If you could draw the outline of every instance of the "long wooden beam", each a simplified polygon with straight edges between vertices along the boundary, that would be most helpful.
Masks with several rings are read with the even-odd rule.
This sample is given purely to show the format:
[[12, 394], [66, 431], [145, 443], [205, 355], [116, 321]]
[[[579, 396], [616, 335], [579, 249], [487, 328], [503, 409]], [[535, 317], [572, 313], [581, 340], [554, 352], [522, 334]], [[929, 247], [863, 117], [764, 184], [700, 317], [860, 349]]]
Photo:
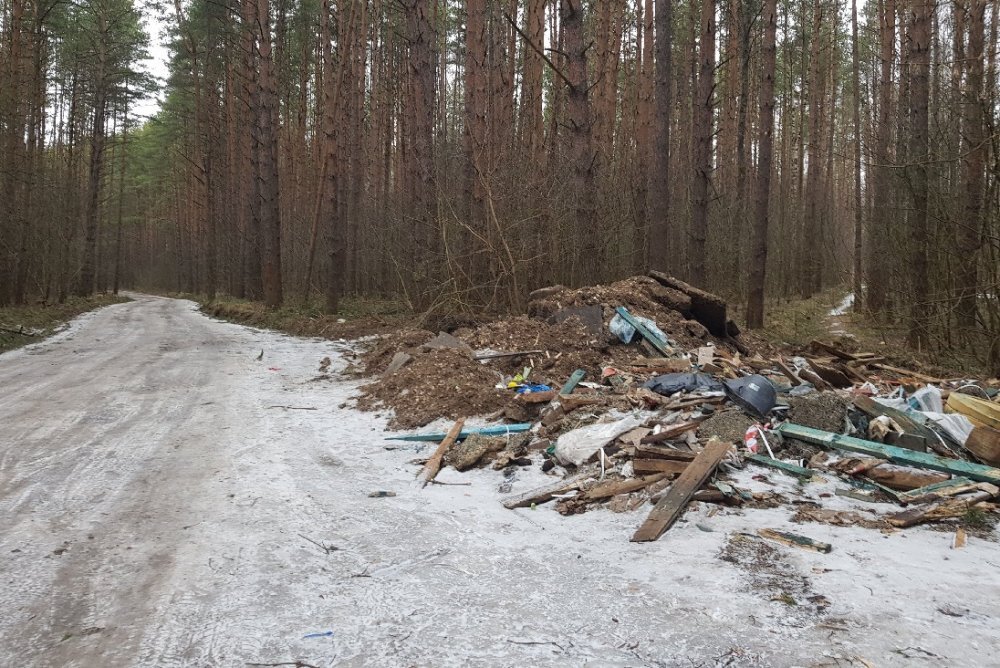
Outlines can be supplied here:
[[894, 463], [943, 472], [958, 476], [963, 476], [973, 480], [1000, 485], [1000, 469], [971, 462], [946, 458], [929, 453], [918, 452], [852, 437], [832, 433], [786, 422], [776, 430], [784, 436], [826, 447], [839, 449], [888, 460]]

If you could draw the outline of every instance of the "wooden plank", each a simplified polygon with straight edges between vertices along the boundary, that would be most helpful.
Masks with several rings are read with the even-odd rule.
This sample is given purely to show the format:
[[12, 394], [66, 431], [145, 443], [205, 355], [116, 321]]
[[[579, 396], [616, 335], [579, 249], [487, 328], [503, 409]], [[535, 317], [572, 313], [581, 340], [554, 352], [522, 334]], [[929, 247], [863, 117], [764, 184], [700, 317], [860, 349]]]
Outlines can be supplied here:
[[966, 441], [965, 445], [966, 449], [986, 464], [992, 465], [996, 465], [1000, 464], [1000, 431], [989, 427], [981, 426], [976, 426], [972, 431]]
[[676, 474], [683, 473], [691, 463], [686, 461], [662, 459], [633, 459], [633, 469], [636, 474], [644, 475], [650, 473], [661, 473]]
[[943, 382], [943, 379], [933, 377], [917, 372], [910, 370], [879, 363], [868, 363], [868, 366], [878, 369], [895, 373], [901, 376], [913, 378], [921, 381], [925, 383], [935, 384]]
[[916, 452], [897, 447], [805, 427], [791, 423], [785, 423], [776, 430], [783, 435], [818, 445], [849, 451], [880, 458], [899, 464], [938, 471], [958, 476], [964, 476], [976, 481], [1000, 484], [1000, 469], [970, 462], [946, 458], [928, 453]]
[[548, 485], [528, 491], [524, 493], [505, 498], [501, 504], [506, 508], [511, 509], [544, 503], [550, 500], [557, 494], [561, 494], [577, 488], [585, 480], [594, 475], [593, 470], [589, 469], [582, 471], [570, 477], [558, 480]]
[[832, 546], [828, 543], [822, 542], [803, 536], [767, 528], [761, 529], [757, 532], [761, 537], [787, 545], [825, 554], [832, 552]]
[[[518, 423], [520, 424], [502, 425], [467, 429], [463, 429], [456, 440], [462, 440], [473, 434], [478, 434], [486, 436], [505, 436], [510, 434], [523, 432], [531, 429], [533, 425], [530, 423]], [[428, 441], [439, 442], [447, 436], [447, 433], [441, 432], [387, 437], [387, 440], [398, 440], [415, 442]]]
[[430, 481], [434, 479], [440, 470], [443, 458], [449, 449], [456, 441], [465, 423], [465, 418], [459, 418], [454, 424], [433, 454], [428, 460], [418, 476], [418, 479], [421, 483], [421, 487], [425, 487]]
[[815, 339], [810, 342], [810, 346], [816, 349], [822, 350], [840, 359], [844, 360], [853, 361], [858, 357], [834, 346]]
[[712, 438], [703, 451], [688, 466], [650, 513], [644, 522], [632, 536], [631, 541], [636, 542], [654, 541], [660, 537], [678, 518], [694, 494], [712, 474], [730, 449], [731, 445], [717, 438]]
[[697, 427], [702, 420], [694, 420], [672, 425], [668, 425], [661, 431], [657, 433], [647, 435], [641, 439], [641, 444], [649, 444], [661, 442], [675, 438]]
[[548, 402], [557, 397], [557, 391], [553, 389], [553, 390], [533, 392], [527, 392], [516, 395], [516, 400], [523, 403], [534, 404]]
[[532, 355], [541, 355], [546, 352], [543, 350], [528, 350], [526, 351], [506, 352], [486, 353], [478, 354], [473, 356], [473, 359], [477, 361], [482, 361], [505, 358]]
[[684, 451], [662, 446], [643, 444], [635, 445], [634, 452], [635, 456], [638, 457], [650, 459], [654, 458], [659, 459], [666, 459], [680, 461], [692, 461], [696, 458], [697, 453], [689, 451]]
[[813, 469], [806, 468], [758, 454], [751, 454], [746, 457], [746, 459], [755, 463], [780, 470], [791, 475], [804, 479], [812, 479], [817, 474]]
[[575, 498], [585, 502], [595, 501], [622, 494], [638, 491], [669, 476], [665, 473], [655, 473], [648, 476], [623, 480], [610, 481], [596, 485], [583, 492]]
[[778, 369], [788, 378], [792, 385], [794, 387], [802, 384], [802, 381], [788, 365], [784, 361], [780, 356], [774, 362]]
[[945, 481], [928, 485], [905, 492], [901, 492], [897, 494], [897, 499], [902, 503], [914, 503], [921, 502], [926, 497], [940, 494], [943, 495], [953, 495], [946, 493], [954, 488], [965, 486], [972, 484], [972, 481], [964, 477], [955, 477]]
[[1000, 490], [994, 485], [985, 485], [990, 489], [980, 490], [968, 496], [959, 498], [948, 498], [922, 506], [918, 506], [887, 517], [889, 524], [898, 528], [907, 528], [923, 522], [957, 517], [961, 517], [971, 508], [977, 504], [994, 498]]
[[[858, 395], [852, 400], [855, 406], [870, 417], [886, 416], [892, 419], [908, 434], [921, 437], [924, 445], [939, 445], [937, 434], [929, 428], [919, 423], [908, 414], [893, 408], [884, 405], [867, 396]], [[910, 449], [918, 449], [921, 445], [920, 441], [905, 440], [897, 445]], [[921, 450], [926, 451], [926, 447]]]
[[658, 338], [641, 322], [631, 315], [625, 307], [620, 306], [616, 308], [616, 313], [639, 333], [654, 349], [665, 357], [669, 357], [673, 355], [673, 350], [663, 341]]

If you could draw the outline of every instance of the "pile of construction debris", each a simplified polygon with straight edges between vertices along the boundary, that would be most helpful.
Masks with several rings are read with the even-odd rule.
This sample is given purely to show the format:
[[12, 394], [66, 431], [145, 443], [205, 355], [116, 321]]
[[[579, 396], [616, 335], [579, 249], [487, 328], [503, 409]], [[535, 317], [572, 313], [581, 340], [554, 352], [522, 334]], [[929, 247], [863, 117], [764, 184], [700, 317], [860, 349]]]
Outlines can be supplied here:
[[[402, 440], [438, 443], [419, 475], [426, 484], [446, 465], [461, 471], [486, 465], [505, 472], [506, 490], [519, 467], [539, 467], [553, 478], [550, 484], [504, 499], [508, 509], [553, 502], [561, 514], [576, 514], [600, 504], [621, 512], [654, 504], [632, 540], [655, 540], [677, 520], [691, 501], [754, 508], [790, 502], [781, 493], [748, 489], [738, 482], [746, 471], [761, 469], [752, 479], [767, 482], [771, 473], [804, 482], [833, 479], [842, 485], [831, 494], [875, 504], [869, 514], [827, 509], [814, 502], [798, 501], [794, 520], [866, 526], [889, 532], [924, 522], [982, 523], [997, 510], [993, 503], [1000, 491], [1000, 423], [997, 383], [939, 378], [891, 365], [881, 356], [814, 341], [810, 349], [786, 358], [744, 337], [728, 317], [725, 301], [670, 277], [655, 273], [606, 285], [573, 290], [559, 286], [534, 292], [528, 315], [449, 333], [409, 331], [383, 339], [364, 356], [371, 382], [363, 388], [362, 407], [393, 409], [393, 427], [419, 427], [441, 417], [457, 420], [448, 432], [402, 436]], [[772, 531], [765, 537], [822, 552], [831, 547], [798, 535]], [[497, 425], [466, 429], [465, 417], [488, 416]]]

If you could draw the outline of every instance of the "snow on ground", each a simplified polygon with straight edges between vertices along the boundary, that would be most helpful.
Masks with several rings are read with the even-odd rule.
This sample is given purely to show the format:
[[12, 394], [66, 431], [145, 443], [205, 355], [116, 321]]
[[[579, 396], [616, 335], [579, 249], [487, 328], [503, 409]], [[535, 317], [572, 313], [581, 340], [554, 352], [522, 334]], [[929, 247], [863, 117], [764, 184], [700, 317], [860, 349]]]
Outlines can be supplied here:
[[839, 304], [828, 312], [828, 316], [842, 316], [848, 313], [853, 308], [855, 296], [853, 292], [847, 294]]
[[[656, 543], [632, 544], [628, 539], [649, 508], [618, 515], [602, 509], [564, 518], [549, 505], [510, 511], [500, 505], [501, 472], [443, 470], [438, 479], [455, 485], [416, 486], [415, 446], [386, 450], [385, 417], [348, 408], [358, 383], [340, 376], [351, 347], [348, 343], [299, 339], [208, 319], [190, 302], [139, 296], [133, 301], [83, 316], [67, 331], [39, 344], [0, 356], [0, 602], [0, 664], [26, 666], [229, 666], [300, 661], [317, 666], [826, 666], [990, 665], [1000, 649], [994, 610], [1000, 590], [995, 543], [970, 536], [967, 548], [951, 550], [951, 534], [922, 527], [888, 535], [864, 528], [790, 523], [793, 507], [743, 511], [700, 504]], [[746, 470], [739, 484], [818, 499], [824, 507], [864, 511], [867, 504], [832, 496], [833, 481], [802, 486], [777, 471]], [[834, 544], [826, 556], [742, 537], [762, 527], [785, 529]], [[510, 493], [518, 493], [551, 480], [535, 467], [518, 472]], [[332, 378], [316, 380], [319, 359], [334, 357]], [[369, 498], [377, 490], [394, 491], [395, 497]], [[763, 471], [773, 484], [750, 479]]]

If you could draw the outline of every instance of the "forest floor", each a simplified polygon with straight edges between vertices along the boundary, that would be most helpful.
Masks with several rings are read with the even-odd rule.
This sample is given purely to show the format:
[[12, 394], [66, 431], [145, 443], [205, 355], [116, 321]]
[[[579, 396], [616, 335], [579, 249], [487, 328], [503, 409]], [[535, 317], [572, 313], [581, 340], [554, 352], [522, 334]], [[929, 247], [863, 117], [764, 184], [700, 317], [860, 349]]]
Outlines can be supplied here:
[[101, 294], [90, 297], [70, 297], [62, 304], [32, 304], [0, 308], [0, 353], [33, 343], [56, 332], [72, 318], [85, 312], [111, 304], [127, 301], [126, 298], [108, 294]]
[[[505, 510], [493, 470], [441, 471], [441, 484], [421, 489], [413, 483], [415, 448], [385, 449], [385, 418], [344, 407], [359, 385], [341, 373], [355, 353], [352, 343], [298, 338], [213, 320], [188, 301], [133, 295], [134, 301], [87, 313], [52, 338], [0, 356], [0, 610], [0, 664], [25, 666], [246, 665], [381, 666], [857, 666], [986, 665], [1000, 650], [995, 605], [1000, 589], [994, 539], [971, 536], [965, 549], [950, 550], [952, 534], [921, 527], [890, 535], [857, 526], [809, 525], [810, 535], [835, 545], [832, 554], [817, 554], [744, 538], [761, 527], [791, 527], [788, 508], [722, 511], [694, 507], [668, 535], [654, 543], [629, 543], [637, 516], [598, 510], [565, 518], [550, 508]], [[531, 489], [547, 479], [536, 467], [515, 474], [513, 492]], [[329, 374], [316, 373], [323, 357], [332, 358]]]

